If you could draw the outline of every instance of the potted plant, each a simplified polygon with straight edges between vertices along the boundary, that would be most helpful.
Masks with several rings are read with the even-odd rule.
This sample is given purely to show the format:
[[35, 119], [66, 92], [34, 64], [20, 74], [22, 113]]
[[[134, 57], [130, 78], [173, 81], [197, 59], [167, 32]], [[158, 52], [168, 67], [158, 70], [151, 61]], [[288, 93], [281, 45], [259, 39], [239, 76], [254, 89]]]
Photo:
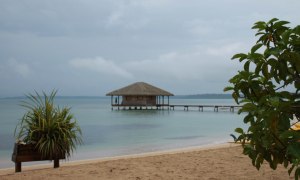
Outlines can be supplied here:
[[[66, 107], [62, 108], [54, 105], [54, 99], [57, 91], [52, 91], [49, 96], [43, 92], [42, 96], [36, 92], [32, 94], [27, 95], [28, 101], [22, 101], [21, 106], [25, 107], [28, 111], [24, 115], [15, 130], [15, 135], [18, 140], [15, 146], [13, 157], [13, 161], [17, 162], [16, 156], [18, 156], [17, 152], [22, 155], [21, 148], [25, 149], [24, 155], [32, 154], [32, 158], [22, 158], [18, 160], [23, 162], [35, 160], [54, 160], [54, 167], [59, 167], [59, 159], [69, 158], [74, 150], [75, 150], [77, 145], [82, 143], [81, 135], [81, 130], [73, 116], [70, 112], [70, 108]], [[21, 163], [19, 167], [21, 171]], [[16, 172], [17, 170], [17, 163], [16, 165]]]

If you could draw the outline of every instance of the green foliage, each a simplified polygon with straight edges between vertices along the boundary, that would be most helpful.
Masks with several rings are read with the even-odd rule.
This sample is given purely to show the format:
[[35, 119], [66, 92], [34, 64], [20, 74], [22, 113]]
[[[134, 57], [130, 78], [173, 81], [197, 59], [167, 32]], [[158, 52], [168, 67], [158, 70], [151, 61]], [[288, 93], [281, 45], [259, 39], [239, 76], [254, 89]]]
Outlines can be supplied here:
[[248, 54], [242, 53], [237, 54], [232, 57], [233, 60], [238, 60], [244, 64], [244, 68], [228, 81], [233, 85], [225, 88], [224, 91], [233, 91], [232, 96], [236, 102], [243, 105], [239, 112], [246, 114], [243, 122], [249, 125], [247, 131], [237, 127], [236, 131], [239, 135], [238, 140], [242, 142], [244, 150], [243, 153], [252, 159], [252, 163], [258, 170], [264, 161], [267, 161], [272, 169], [276, 169], [278, 164], [283, 164], [286, 169], [289, 165], [289, 174], [294, 171], [296, 180], [300, 175], [300, 131], [290, 129], [294, 122], [300, 120], [300, 98], [299, 94], [300, 86], [300, 25], [294, 28], [290, 28], [286, 26], [289, 22], [285, 21], [280, 21], [275, 18], [267, 22], [256, 22], [252, 28], [257, 30], [256, 36], [259, 38]]
[[22, 102], [21, 106], [25, 107], [28, 110], [24, 115], [20, 122], [16, 127], [15, 134], [17, 129], [19, 129], [19, 133], [17, 134], [17, 138], [20, 139], [26, 143], [32, 143], [36, 145], [36, 147], [43, 157], [53, 158], [59, 156], [64, 155], [68, 158], [76, 147], [77, 144], [81, 144], [81, 130], [74, 119], [72, 114], [70, 114], [70, 108], [59, 108], [54, 105], [54, 98], [56, 94], [56, 91], [53, 91], [48, 97], [44, 92], [42, 96], [37, 93], [37, 91], [35, 95], [30, 94], [27, 96], [28, 100]]

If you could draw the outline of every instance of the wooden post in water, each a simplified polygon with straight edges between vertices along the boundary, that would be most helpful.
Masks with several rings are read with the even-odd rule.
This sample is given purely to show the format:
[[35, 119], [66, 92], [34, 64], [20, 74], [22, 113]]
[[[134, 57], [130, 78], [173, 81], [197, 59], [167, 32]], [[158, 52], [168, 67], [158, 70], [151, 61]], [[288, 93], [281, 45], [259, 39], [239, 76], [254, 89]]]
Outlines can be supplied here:
[[218, 112], [218, 106], [215, 106], [214, 109], [215, 112]]

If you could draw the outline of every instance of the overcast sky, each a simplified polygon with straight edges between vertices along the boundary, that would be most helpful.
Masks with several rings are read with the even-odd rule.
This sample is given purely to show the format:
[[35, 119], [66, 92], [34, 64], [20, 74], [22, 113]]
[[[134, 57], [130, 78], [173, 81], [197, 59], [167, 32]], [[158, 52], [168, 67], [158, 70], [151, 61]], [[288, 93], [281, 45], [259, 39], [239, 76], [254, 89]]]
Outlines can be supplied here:
[[255, 31], [250, 28], [257, 21], [267, 21], [274, 17], [291, 22], [290, 27], [300, 24], [300, 0], [152, 0], [0, 0], [0, 97], [18, 96], [33, 92], [35, 90], [48, 92], [56, 88], [59, 95], [75, 95], [102, 96], [113, 90], [138, 81], [144, 81], [169, 91], [177, 95], [205, 93], [222, 93], [224, 87], [228, 85], [228, 80], [242, 67], [239, 63], [230, 60], [235, 53], [246, 52], [256, 42]]

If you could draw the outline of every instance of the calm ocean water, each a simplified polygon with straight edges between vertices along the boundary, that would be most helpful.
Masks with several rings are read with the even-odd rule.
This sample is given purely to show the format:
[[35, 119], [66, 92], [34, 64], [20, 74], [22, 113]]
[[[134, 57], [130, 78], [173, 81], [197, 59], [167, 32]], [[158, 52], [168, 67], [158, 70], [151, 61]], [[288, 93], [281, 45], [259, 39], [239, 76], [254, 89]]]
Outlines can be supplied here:
[[[189, 111], [184, 111], [182, 107], [175, 108], [175, 111], [171, 110], [111, 110], [110, 103], [110, 98], [72, 97], [65, 98], [61, 97], [56, 99], [55, 103], [61, 107], [66, 106], [71, 107], [71, 110], [83, 131], [83, 138], [84, 144], [78, 147], [70, 160], [74, 160], [98, 158], [141, 153], [205, 145], [222, 143], [233, 140], [229, 134], [234, 132], [234, 128], [246, 126], [242, 123], [243, 116], [236, 113], [229, 112], [229, 110], [221, 110], [215, 113], [212, 108], [204, 108], [204, 112], [200, 112], [196, 109], [190, 108]], [[14, 135], [14, 129], [25, 111], [23, 107], [19, 106], [21, 99], [16, 98], [14, 99], [0, 99], [0, 168], [14, 167], [11, 157], [15, 140]], [[229, 99], [170, 99], [170, 104], [193, 104], [230, 105], [234, 104], [233, 100]]]

